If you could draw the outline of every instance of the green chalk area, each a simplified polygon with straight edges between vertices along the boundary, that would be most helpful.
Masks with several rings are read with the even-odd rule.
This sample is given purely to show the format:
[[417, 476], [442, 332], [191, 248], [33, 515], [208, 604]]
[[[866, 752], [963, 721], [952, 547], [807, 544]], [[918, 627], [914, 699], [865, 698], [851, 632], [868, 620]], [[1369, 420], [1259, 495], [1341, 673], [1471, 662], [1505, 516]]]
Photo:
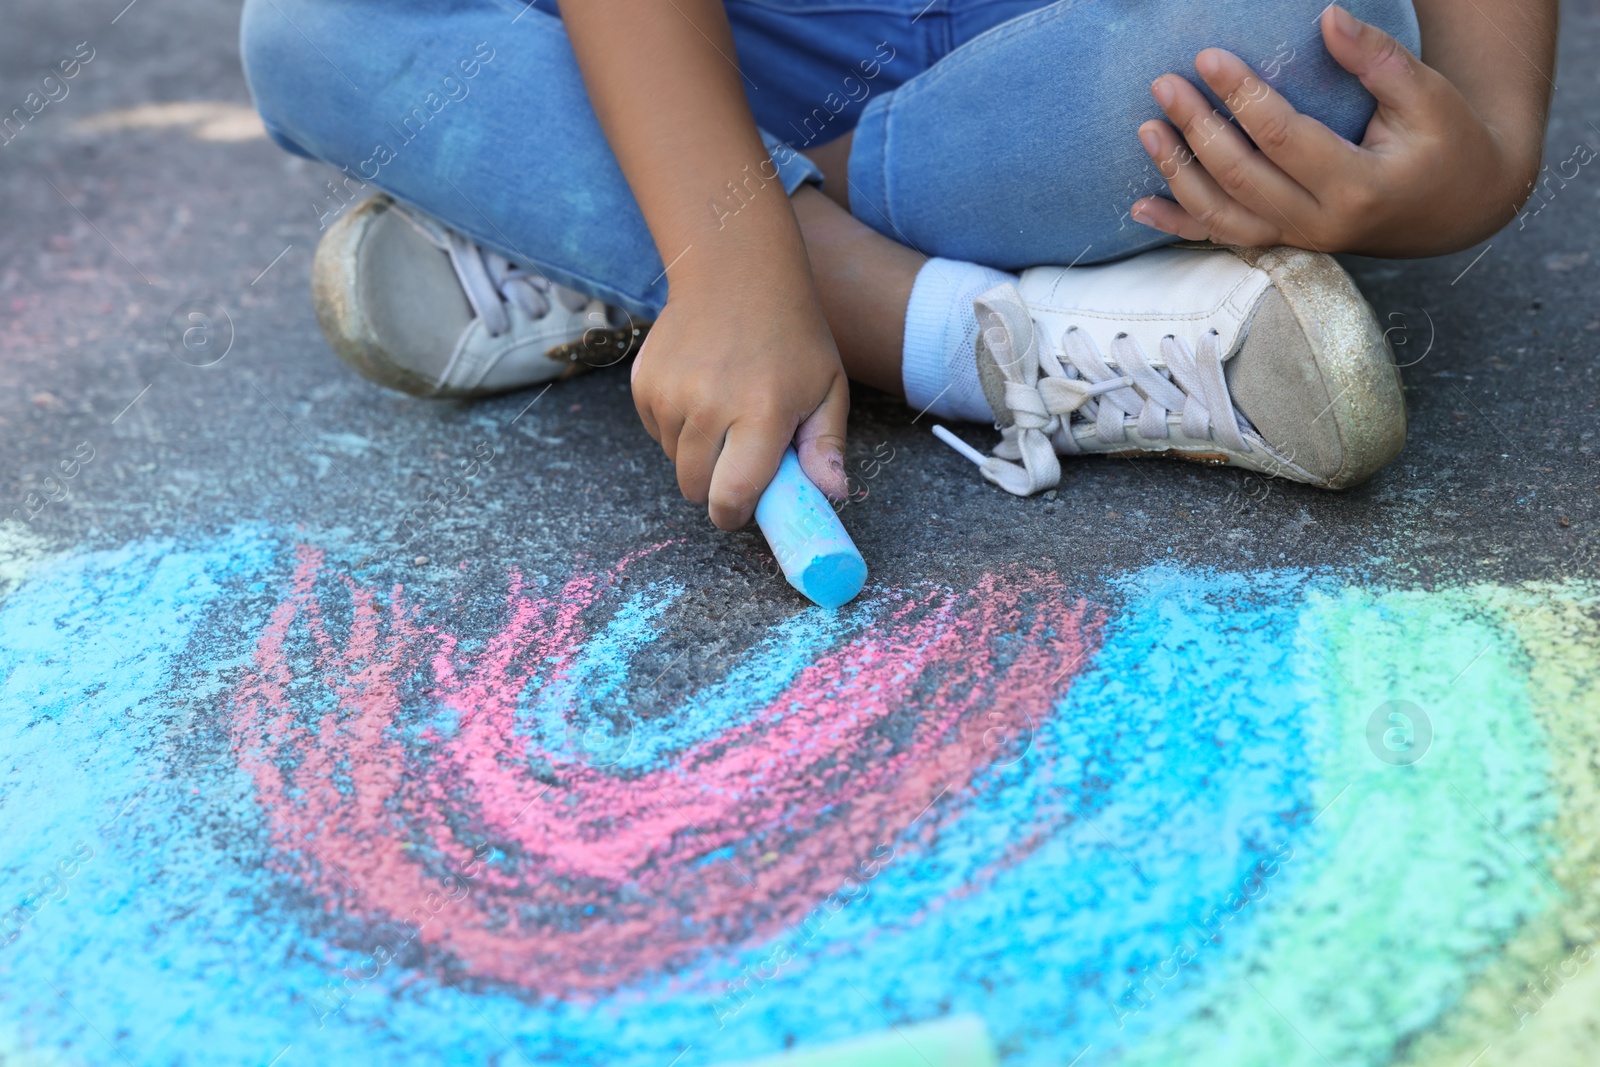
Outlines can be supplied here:
[[997, 1067], [998, 1059], [984, 1023], [977, 1015], [961, 1015], [933, 1022], [901, 1026], [881, 1032], [826, 1045], [796, 1050], [772, 1057], [728, 1063], [723, 1067]]

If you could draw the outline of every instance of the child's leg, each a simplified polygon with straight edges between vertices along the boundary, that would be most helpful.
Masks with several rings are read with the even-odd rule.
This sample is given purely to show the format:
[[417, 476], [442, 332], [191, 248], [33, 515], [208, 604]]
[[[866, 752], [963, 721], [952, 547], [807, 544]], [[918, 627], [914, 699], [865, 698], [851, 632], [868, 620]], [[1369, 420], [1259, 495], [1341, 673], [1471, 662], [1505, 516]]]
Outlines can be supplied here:
[[[1151, 24], [1148, 5], [1061, 0], [980, 34], [899, 87], [868, 102], [856, 132], [806, 150], [825, 173], [828, 195], [850, 205], [856, 224], [808, 190], [795, 198], [822, 298], [851, 378], [898, 394], [945, 417], [987, 420], [988, 409], [968, 368], [975, 323], [965, 305], [995, 277], [975, 264], [1013, 268], [1049, 263], [1096, 264], [1177, 240], [1132, 221], [1127, 211], [1138, 198], [1164, 191], [1165, 183], [1136, 138], [1137, 126], [1160, 113], [1147, 88], [1160, 73], [1192, 71], [1193, 56], [1207, 46], [1225, 47], [1256, 63], [1262, 77], [1304, 111], [1352, 140], [1359, 139], [1374, 106], [1371, 96], [1326, 54], [1317, 23], [1321, 0], [1265, 3], [1254, 13], [1187, 0], [1162, 5], [1160, 25]], [[1349, 6], [1416, 48], [1416, 24], [1409, 0], [1363, 0]]]
[[[647, 319], [658, 312], [667, 294], [659, 256], [594, 116], [559, 20], [517, 4], [436, 5], [320, 4], [297, 0], [247, 0], [242, 35], [247, 75], [269, 129], [284, 147], [329, 162], [428, 211], [478, 242]], [[949, 304], [970, 319], [970, 291], [995, 274], [972, 264], [927, 263], [923, 251], [1009, 265], [1053, 260], [1090, 262], [1169, 242], [1126, 218], [1126, 207], [1160, 181], [1132, 137], [1138, 123], [1154, 113], [1142, 74], [1129, 85], [1128, 64], [1107, 61], [1095, 35], [1126, 30], [1109, 3], [1063, 0], [983, 33], [892, 93], [873, 96], [849, 156], [852, 207], [891, 238], [875, 233], [810, 189], [794, 198], [825, 309], [852, 378], [897, 393], [901, 384], [903, 331], [916, 280], [938, 274], [939, 287], [922, 285], [924, 307]], [[1360, 86], [1340, 70], [1331, 74], [1308, 5], [1305, 32], [1271, 48], [1264, 71], [1286, 95], [1321, 94], [1303, 108], [1357, 137], [1372, 104]], [[1140, 37], [1149, 75], [1186, 69], [1195, 51], [1214, 42], [1251, 54], [1233, 34], [1169, 6], [1171, 32]], [[802, 155], [779, 151], [781, 184], [791, 194], [818, 172]], [[1091, 109], [1063, 107], [1075, 63], [1085, 84], [1100, 85]], [[830, 171], [830, 188], [845, 181], [826, 143], [806, 148]], [[987, 409], [968, 384], [969, 409], [944, 407], [943, 414], [987, 419]], [[1355, 9], [1371, 19], [1375, 3], [1389, 2], [1395, 19], [1410, 19], [1405, 0], [1373, 0]], [[1122, 115], [1132, 151], [1103, 150], [1121, 135], [1110, 111]], [[920, 322], [935, 346], [961, 329]], [[1083, 190], [1097, 182], [1112, 191], [1102, 212]], [[1021, 151], [1031, 166], [996, 167], [995, 159]], [[1253, 26], [1262, 40], [1280, 33], [1265, 16]]]
[[[242, 18], [242, 52], [249, 85], [269, 131], [283, 147], [343, 168], [348, 176], [392, 193], [510, 259], [643, 318], [653, 319], [666, 301], [666, 279], [648, 229], [592, 110], [560, 19], [519, 2], [422, 0], [400, 5], [374, 0], [334, 3], [311, 0], [246, 0]], [[818, 172], [804, 156], [781, 151], [778, 178], [789, 193]]]
[[793, 206], [802, 231], [820, 300], [849, 378], [897, 396], [903, 394], [901, 362], [906, 309], [917, 274], [927, 261], [926, 257], [870, 229], [814, 187], [804, 187], [794, 192]]
[[[849, 151], [849, 195], [851, 211], [874, 229], [924, 253], [1012, 270], [1045, 263], [1102, 262], [1176, 240], [1132, 221], [1127, 210], [1141, 196], [1164, 192], [1165, 184], [1135, 135], [1140, 123], [1162, 116], [1148, 89], [1155, 77], [1168, 72], [1185, 74], [1218, 105], [1221, 122], [1228, 113], [1193, 73], [1194, 56], [1205, 47], [1223, 47], [1240, 56], [1297, 108], [1352, 140], [1359, 140], [1376, 104], [1358, 81], [1328, 56], [1317, 22], [1325, 0], [1261, 0], [1246, 4], [1221, 4], [1208, 0], [1060, 0], [981, 34], [906, 83], [867, 103]], [[1414, 51], [1420, 46], [1410, 0], [1344, 0], [1351, 13], [1388, 31]]]

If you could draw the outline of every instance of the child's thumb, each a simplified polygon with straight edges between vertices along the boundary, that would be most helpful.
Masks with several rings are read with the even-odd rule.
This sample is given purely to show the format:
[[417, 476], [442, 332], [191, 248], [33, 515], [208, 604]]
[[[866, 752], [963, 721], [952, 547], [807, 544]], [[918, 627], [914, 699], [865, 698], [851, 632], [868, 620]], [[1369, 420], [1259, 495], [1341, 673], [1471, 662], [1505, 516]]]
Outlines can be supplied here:
[[1403, 113], [1415, 111], [1421, 104], [1428, 87], [1419, 74], [1428, 70], [1400, 42], [1383, 30], [1357, 19], [1341, 6], [1334, 4], [1325, 9], [1322, 18], [1323, 36], [1330, 53], [1345, 69], [1356, 75], [1381, 105]]
[[842, 500], [848, 494], [844, 460], [849, 402], [848, 382], [841, 373], [835, 379], [825, 400], [798, 428], [795, 439], [797, 453], [802, 469], [810, 480], [831, 500]]

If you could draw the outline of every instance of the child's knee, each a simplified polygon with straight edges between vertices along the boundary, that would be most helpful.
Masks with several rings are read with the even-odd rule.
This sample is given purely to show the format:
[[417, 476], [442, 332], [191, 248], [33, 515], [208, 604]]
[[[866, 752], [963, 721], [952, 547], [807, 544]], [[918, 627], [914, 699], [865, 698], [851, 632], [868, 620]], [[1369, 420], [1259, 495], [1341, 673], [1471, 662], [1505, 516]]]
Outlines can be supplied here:
[[[1323, 0], [1288, 5], [1277, 13], [1279, 18], [1299, 19], [1306, 15], [1302, 47], [1292, 41], [1278, 47], [1276, 56], [1257, 64], [1269, 82], [1301, 112], [1320, 121], [1347, 139], [1359, 143], [1377, 103], [1356, 77], [1338, 64], [1328, 52], [1321, 31], [1320, 13], [1324, 8]], [[1418, 24], [1411, 0], [1342, 0], [1352, 15], [1390, 34], [1413, 53], [1421, 50]]]
[[301, 155], [310, 155], [293, 134], [297, 116], [303, 116], [305, 109], [303, 97], [306, 87], [315, 85], [321, 80], [309, 67], [311, 59], [326, 64], [307, 43], [300, 31], [316, 36], [322, 20], [315, 5], [295, 0], [245, 0], [241, 15], [240, 38], [241, 58], [245, 77], [255, 105], [269, 134], [281, 147]]

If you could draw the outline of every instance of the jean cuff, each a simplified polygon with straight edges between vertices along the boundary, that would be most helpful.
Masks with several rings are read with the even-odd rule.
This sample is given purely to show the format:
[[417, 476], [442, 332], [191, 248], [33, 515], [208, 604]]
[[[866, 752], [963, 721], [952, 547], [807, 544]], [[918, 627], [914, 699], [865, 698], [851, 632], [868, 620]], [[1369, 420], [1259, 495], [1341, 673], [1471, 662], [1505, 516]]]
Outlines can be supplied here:
[[886, 167], [889, 108], [896, 94], [891, 92], [877, 95], [867, 103], [855, 128], [848, 164], [850, 210], [857, 219], [878, 232], [904, 242], [904, 238], [899, 236], [889, 213]]
[[810, 183], [822, 186], [824, 176], [815, 163], [772, 134], [762, 130], [761, 135], [787, 195], [793, 195], [801, 185]]

